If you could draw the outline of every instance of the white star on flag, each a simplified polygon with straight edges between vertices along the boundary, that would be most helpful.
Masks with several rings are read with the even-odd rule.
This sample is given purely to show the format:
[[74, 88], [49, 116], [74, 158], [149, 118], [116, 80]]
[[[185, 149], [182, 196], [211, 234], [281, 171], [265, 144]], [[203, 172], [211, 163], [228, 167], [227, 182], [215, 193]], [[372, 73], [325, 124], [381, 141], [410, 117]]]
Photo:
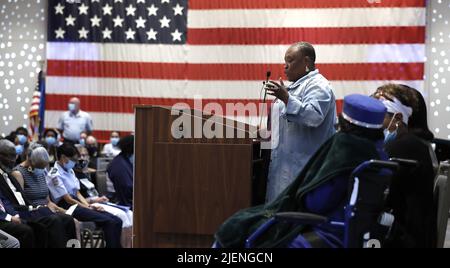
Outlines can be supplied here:
[[165, 16], [160, 20], [159, 20], [161, 24], [161, 28], [167, 27], [167, 28], [171, 27], [169, 26], [170, 20], [171, 19], [169, 19]]
[[89, 8], [89, 6], [86, 6], [83, 2], [82, 5], [78, 7], [80, 16], [82, 14], [88, 15], [88, 12], [87, 12]]
[[103, 8], [102, 6], [103, 14], [104, 15], [109, 14], [107, 15], [112, 15], [112, 6], [109, 6], [109, 4], [106, 4]]
[[136, 28], [145, 28], [145, 22], [147, 21], [140, 16], [138, 20], [135, 20], [136, 24]]
[[148, 16], [153, 16], [151, 15], [157, 16], [157, 12], [158, 8], [154, 6], [154, 4], [151, 5], [151, 6], [147, 8], [148, 12]]
[[175, 32], [173, 32], [171, 33], [172, 37], [172, 41], [177, 41], [175, 40], [181, 41], [181, 39], [182, 33], [177, 30], [179, 29], [176, 29]]
[[70, 25], [75, 26], [75, 22], [76, 18], [74, 17], [71, 16], [73, 15], [69, 15], [69, 16], [65, 18], [66, 22], [67, 27], [68, 26]]
[[103, 39], [111, 39], [111, 35], [112, 31], [107, 28], [109, 27], [106, 27], [102, 32], [103, 36]]
[[87, 34], [90, 32], [83, 27], [79, 30], [78, 29], [79, 37], [80, 39], [84, 38], [87, 39]]
[[59, 2], [57, 6], [55, 6], [55, 14], [63, 14], [63, 11], [65, 7], [63, 6], [62, 6]]
[[156, 36], [158, 32], [151, 28], [150, 30], [146, 32], [148, 37], [148, 40], [156, 40]]
[[126, 38], [127, 40], [130, 39], [134, 39], [135, 31], [134, 31], [130, 28], [124, 33], [126, 34]]
[[99, 28], [100, 24], [101, 19], [97, 17], [97, 15], [94, 16], [94, 17], [90, 19], [91, 23], [91, 27], [98, 26]]
[[116, 18], [113, 19], [114, 25], [114, 27], [122, 27], [122, 23], [124, 19], [123, 19], [118, 15], [117, 14]]
[[56, 38], [59, 38], [64, 39], [64, 36], [65, 32], [61, 27], [59, 28], [56, 30], [55, 29]]
[[180, 6], [177, 2], [177, 5], [173, 8], [174, 12], [174, 15], [181, 15], [181, 16], [183, 15], [183, 11], [184, 7]]
[[135, 16], [135, 14], [136, 8], [134, 7], [130, 4], [126, 9], [125, 7], [126, 11], [126, 14], [127, 16], [132, 15], [130, 16]]

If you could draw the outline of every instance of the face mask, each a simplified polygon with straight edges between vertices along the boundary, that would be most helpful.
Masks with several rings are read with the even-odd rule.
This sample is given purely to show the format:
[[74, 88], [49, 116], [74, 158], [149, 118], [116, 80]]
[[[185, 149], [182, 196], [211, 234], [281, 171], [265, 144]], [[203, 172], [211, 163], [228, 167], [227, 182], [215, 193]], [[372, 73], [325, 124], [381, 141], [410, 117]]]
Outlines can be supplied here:
[[19, 145], [21, 144], [15, 146], [16, 151], [16, 155], [21, 155], [23, 153], [24, 149], [23, 145]]
[[56, 138], [51, 136], [50, 137], [46, 137], [46, 139], [45, 139], [48, 145], [51, 146], [55, 144], [56, 142]]
[[76, 106], [74, 103], [69, 103], [68, 106], [69, 111], [71, 112], [75, 112]]
[[111, 138], [110, 141], [113, 146], [117, 146], [118, 143], [120, 139], [115, 137], [113, 138]]
[[1, 169], [7, 172], [11, 172], [15, 165], [15, 160], [13, 161], [10, 159], [3, 156], [0, 156], [0, 165]]
[[80, 169], [80, 170], [85, 169], [88, 165], [88, 161], [86, 160], [79, 160], [77, 164], [76, 163], [75, 168]]
[[44, 175], [46, 170], [45, 169], [41, 169], [35, 168], [34, 167], [33, 174], [37, 177]]
[[26, 143], [27, 139], [25, 135], [20, 134], [18, 135], [17, 136], [20, 144], [23, 145]]
[[85, 146], [85, 139], [80, 139], [79, 142], [80, 145]]
[[129, 160], [133, 166], [134, 164], [134, 154], [132, 154], [129, 158]]
[[[384, 140], [384, 144], [386, 144], [394, 140], [397, 136], [397, 128], [395, 131], [391, 132], [389, 130], [394, 120], [396, 114], [394, 114], [391, 121], [386, 129], [383, 130], [385, 139]], [[397, 127], [398, 129], [398, 126]]]
[[64, 169], [67, 171], [69, 171], [74, 168], [75, 164], [75, 162], [71, 160], [70, 160], [65, 164], [64, 165]]
[[90, 157], [96, 157], [97, 153], [97, 149], [96, 146], [88, 145], [86, 147], [88, 151]]
[[384, 144], [387, 144], [392, 141], [396, 139], [397, 135], [397, 130], [393, 131], [394, 132], [389, 132], [386, 128], [384, 131], [385, 140], [384, 138]]

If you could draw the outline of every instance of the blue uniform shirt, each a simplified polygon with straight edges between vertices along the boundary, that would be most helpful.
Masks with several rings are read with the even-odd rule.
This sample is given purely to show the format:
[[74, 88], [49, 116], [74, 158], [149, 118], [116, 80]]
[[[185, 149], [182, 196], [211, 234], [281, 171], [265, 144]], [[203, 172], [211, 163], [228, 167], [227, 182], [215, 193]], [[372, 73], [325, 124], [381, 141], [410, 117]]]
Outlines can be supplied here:
[[47, 184], [54, 202], [57, 203], [61, 200], [64, 195], [68, 194], [72, 196], [73, 198], [77, 199], [77, 193], [80, 189], [80, 184], [78, 179], [77, 179], [73, 170], [66, 171], [65, 169], [56, 162], [53, 168], [49, 172], [47, 176]]
[[271, 162], [269, 168], [266, 202], [269, 202], [274, 200], [296, 177], [313, 154], [318, 150], [321, 145], [335, 133], [336, 113], [335, 97], [331, 87], [327, 79], [320, 74], [318, 70], [314, 70], [288, 87], [289, 94], [288, 105], [278, 99], [273, 105], [271, 117], [271, 128], [272, 134], [271, 138], [272, 146]]

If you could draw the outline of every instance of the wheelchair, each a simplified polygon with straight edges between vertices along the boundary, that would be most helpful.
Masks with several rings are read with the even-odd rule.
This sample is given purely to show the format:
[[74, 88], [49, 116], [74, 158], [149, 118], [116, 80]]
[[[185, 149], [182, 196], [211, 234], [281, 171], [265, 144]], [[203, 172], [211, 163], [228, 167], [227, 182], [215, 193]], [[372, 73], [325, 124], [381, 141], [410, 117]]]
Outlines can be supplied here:
[[[417, 161], [402, 159], [390, 159], [390, 161], [371, 160], [364, 162], [354, 169], [350, 176], [349, 187], [349, 193], [343, 221], [337, 221], [321, 215], [297, 212], [281, 212], [276, 214], [261, 226], [246, 239], [245, 248], [252, 248], [254, 244], [262, 234], [268, 230], [275, 224], [282, 222], [307, 226], [311, 232], [300, 234], [290, 243], [285, 247], [316, 248], [361, 248], [382, 247], [384, 241], [388, 239], [395, 219], [386, 206], [386, 202], [392, 177], [396, 170], [401, 166], [412, 166], [417, 165]], [[344, 234], [343, 239], [339, 239], [329, 232], [323, 231], [325, 226], [336, 228], [340, 228]]]

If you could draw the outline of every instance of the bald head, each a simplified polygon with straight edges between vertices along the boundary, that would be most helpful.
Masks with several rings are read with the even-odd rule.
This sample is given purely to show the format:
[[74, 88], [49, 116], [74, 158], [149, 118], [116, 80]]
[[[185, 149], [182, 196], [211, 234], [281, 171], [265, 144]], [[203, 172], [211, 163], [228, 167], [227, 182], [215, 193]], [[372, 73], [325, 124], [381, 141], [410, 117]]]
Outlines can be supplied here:
[[68, 107], [70, 112], [77, 114], [80, 109], [80, 100], [78, 98], [74, 97], [69, 100], [69, 102]]

